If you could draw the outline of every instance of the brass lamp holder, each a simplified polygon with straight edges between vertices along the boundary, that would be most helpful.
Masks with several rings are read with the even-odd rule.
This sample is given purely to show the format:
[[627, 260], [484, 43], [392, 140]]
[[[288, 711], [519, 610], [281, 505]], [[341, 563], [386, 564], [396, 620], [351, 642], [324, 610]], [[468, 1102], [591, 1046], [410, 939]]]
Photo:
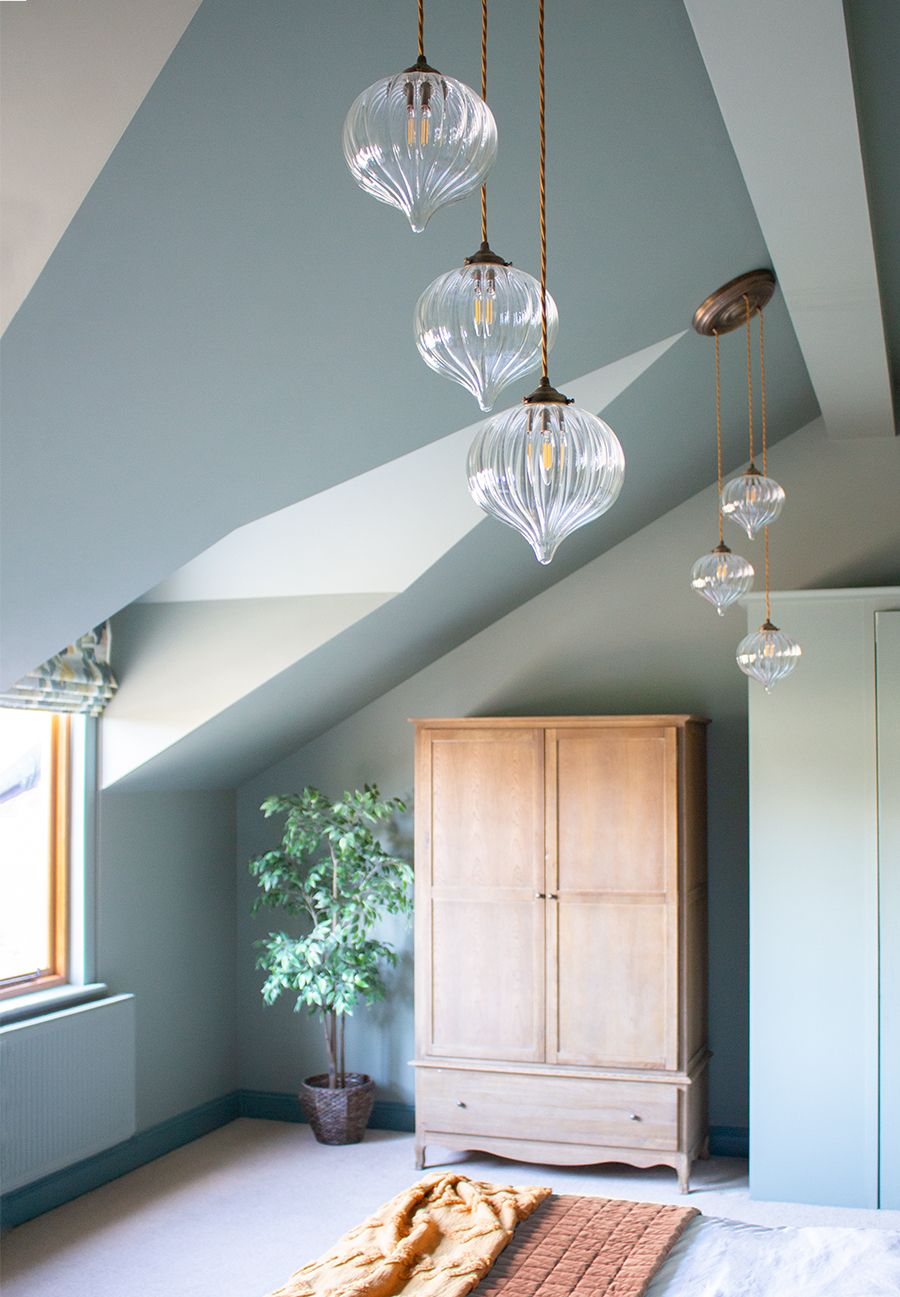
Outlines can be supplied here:
[[747, 303], [750, 315], [761, 312], [773, 296], [777, 282], [772, 270], [758, 269], [738, 276], [719, 288], [702, 302], [693, 315], [692, 324], [695, 331], [704, 336], [722, 335], [745, 325], [747, 318]]

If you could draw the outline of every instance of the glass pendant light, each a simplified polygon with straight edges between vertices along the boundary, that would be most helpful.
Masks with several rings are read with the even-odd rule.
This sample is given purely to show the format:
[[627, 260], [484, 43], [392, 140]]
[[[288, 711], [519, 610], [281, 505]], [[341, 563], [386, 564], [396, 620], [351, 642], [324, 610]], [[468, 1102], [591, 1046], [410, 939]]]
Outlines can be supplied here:
[[565, 536], [603, 514], [617, 500], [624, 478], [624, 455], [614, 432], [602, 419], [578, 407], [551, 385], [548, 374], [549, 309], [547, 291], [545, 79], [544, 58], [544, 0], [538, 0], [540, 158], [539, 171], [541, 258], [541, 383], [520, 405], [485, 422], [470, 447], [467, 469], [470, 493], [485, 512], [517, 530], [529, 542], [539, 562], [548, 565]]
[[[517, 269], [493, 251], [488, 240], [486, 186], [482, 185], [482, 242], [478, 251], [465, 259], [463, 266], [437, 277], [421, 295], [415, 308], [414, 333], [419, 354], [431, 369], [461, 384], [474, 396], [483, 411], [491, 411], [499, 391], [537, 366], [540, 362], [541, 288], [534, 276]], [[482, 0], [482, 99], [487, 94], [487, 0]], [[548, 298], [549, 347], [553, 346], [558, 328], [556, 304]]]
[[720, 543], [711, 553], [703, 556], [694, 564], [691, 576], [691, 587], [713, 605], [720, 616], [724, 616], [724, 611], [751, 590], [754, 576], [754, 568], [745, 558], [732, 552], [726, 544]]
[[374, 197], [405, 212], [414, 232], [422, 232], [436, 209], [465, 197], [482, 184], [497, 156], [497, 131], [494, 119], [485, 101], [464, 83], [436, 72], [425, 60], [423, 0], [418, 0], [418, 58], [415, 64], [399, 74], [379, 80], [362, 93], [351, 106], [343, 127], [343, 152], [348, 165], [357, 183]]
[[[780, 516], [785, 500], [785, 492], [779, 484], [758, 470], [754, 462], [752, 379], [750, 325], [751, 310], [749, 297], [745, 296], [747, 343], [747, 364], [750, 460], [747, 470], [726, 484], [721, 494], [721, 510], [723, 515], [740, 525], [751, 539]], [[765, 400], [765, 382], [764, 353], [762, 349], [762, 312], [759, 308], [761, 335], [761, 390], [763, 404]]]
[[767, 693], [771, 692], [774, 685], [793, 671], [802, 653], [800, 645], [771, 622], [768, 617], [757, 631], [747, 635], [739, 644], [736, 655], [738, 665], [745, 674], [763, 684]]
[[[499, 391], [538, 366], [540, 359], [541, 304], [540, 285], [531, 275], [512, 266], [494, 253], [485, 239], [478, 252], [467, 258], [463, 266], [438, 277], [421, 295], [415, 308], [414, 329], [417, 348], [425, 363], [436, 372], [457, 381], [474, 396], [483, 412], [492, 410]], [[558, 315], [554, 301], [548, 300], [549, 347], [554, 343], [558, 329]]]
[[[713, 604], [719, 616], [724, 616], [725, 610], [751, 589], [755, 571], [747, 559], [733, 553], [724, 542], [722, 512], [720, 505], [717, 509], [719, 528], [719, 543], [710, 554], [702, 556], [693, 566], [690, 585], [699, 594]], [[715, 330], [715, 399], [717, 466], [717, 505], [720, 500], [722, 487], [721, 389], [719, 335]]]

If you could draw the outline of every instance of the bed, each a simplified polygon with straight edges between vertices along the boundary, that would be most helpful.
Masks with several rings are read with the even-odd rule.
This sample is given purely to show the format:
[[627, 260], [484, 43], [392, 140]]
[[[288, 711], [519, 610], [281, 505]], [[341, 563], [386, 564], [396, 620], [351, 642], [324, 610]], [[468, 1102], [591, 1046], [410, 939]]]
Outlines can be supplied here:
[[427, 1177], [385, 1204], [316, 1261], [306, 1264], [270, 1297], [467, 1297], [655, 1297], [900, 1297], [900, 1232], [827, 1227], [767, 1228], [704, 1216], [690, 1207], [554, 1194], [548, 1188], [500, 1186], [446, 1172]]

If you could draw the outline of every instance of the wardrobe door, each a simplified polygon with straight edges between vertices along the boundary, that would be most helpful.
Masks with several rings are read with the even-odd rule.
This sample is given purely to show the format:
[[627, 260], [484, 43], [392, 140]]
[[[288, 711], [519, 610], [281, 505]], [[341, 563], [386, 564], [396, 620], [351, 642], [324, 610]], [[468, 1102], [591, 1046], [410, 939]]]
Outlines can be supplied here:
[[546, 747], [548, 909], [548, 1060], [563, 1064], [675, 1069], [678, 1065], [678, 737], [674, 728], [646, 726], [547, 730]]
[[544, 1061], [544, 911], [543, 734], [542, 730], [487, 727], [480, 729], [422, 728], [417, 739], [417, 989], [424, 1012], [417, 1015], [424, 1038], [418, 1042], [420, 1056], [484, 1058], [508, 1061]]

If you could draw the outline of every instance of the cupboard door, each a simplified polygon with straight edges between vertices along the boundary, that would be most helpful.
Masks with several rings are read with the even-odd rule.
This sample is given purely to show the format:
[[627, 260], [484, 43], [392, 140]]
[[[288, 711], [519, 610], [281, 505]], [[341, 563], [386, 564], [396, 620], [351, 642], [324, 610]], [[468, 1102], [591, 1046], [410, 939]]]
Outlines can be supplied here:
[[548, 1060], [561, 1064], [674, 1069], [678, 1067], [678, 742], [676, 730], [662, 727], [547, 730], [546, 773], [548, 900]]
[[544, 1061], [544, 903], [537, 895], [544, 892], [543, 731], [487, 728], [424, 731], [420, 734], [417, 779], [417, 913], [419, 950], [429, 955], [418, 961], [417, 995], [423, 996], [425, 1039], [419, 1043], [426, 1054], [447, 1057], [484, 1057], [513, 1061]]
[[900, 932], [900, 611], [880, 611], [876, 613], [876, 670], [880, 941], [880, 1208], [900, 1209], [900, 942], [897, 937]]

